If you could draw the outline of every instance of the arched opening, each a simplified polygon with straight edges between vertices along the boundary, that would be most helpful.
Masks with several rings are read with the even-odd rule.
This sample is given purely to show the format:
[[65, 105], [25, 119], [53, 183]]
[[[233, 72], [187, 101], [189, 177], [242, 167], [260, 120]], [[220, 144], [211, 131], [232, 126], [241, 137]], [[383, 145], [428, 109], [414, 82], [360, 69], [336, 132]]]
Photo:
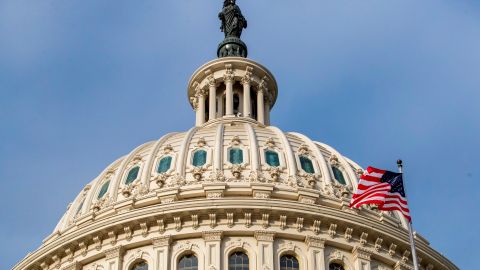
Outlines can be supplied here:
[[330, 263], [329, 266], [329, 270], [345, 270], [343, 266], [343, 265], [336, 263]]
[[133, 266], [129, 269], [132, 270], [148, 270], [148, 266], [147, 262], [143, 261], [139, 261], [132, 265]]
[[249, 259], [247, 255], [243, 252], [239, 251], [235, 252], [234, 252], [229, 256], [228, 269], [229, 270], [249, 270]]
[[162, 158], [159, 163], [157, 170], [158, 173], [163, 173], [167, 172], [170, 168], [171, 166], [172, 158], [171, 156], [167, 156], [167, 157]]
[[299, 263], [296, 257], [292, 255], [282, 255], [280, 259], [280, 270], [299, 270]]
[[178, 262], [177, 269], [178, 270], [198, 270], [198, 261], [197, 257], [193, 254], [188, 254], [181, 257]]

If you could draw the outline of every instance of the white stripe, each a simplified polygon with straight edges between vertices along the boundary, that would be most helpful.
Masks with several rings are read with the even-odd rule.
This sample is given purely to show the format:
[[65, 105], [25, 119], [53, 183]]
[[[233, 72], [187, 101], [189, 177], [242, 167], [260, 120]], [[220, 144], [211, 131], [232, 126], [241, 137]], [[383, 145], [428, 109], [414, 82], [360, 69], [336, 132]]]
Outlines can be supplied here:
[[390, 186], [388, 185], [380, 184], [377, 186], [372, 186], [366, 189], [362, 190], [363, 189], [358, 189], [356, 193], [354, 194], [359, 195], [360, 195], [366, 192], [372, 191], [375, 190], [383, 190], [390, 191]]
[[374, 172], [368, 173], [366, 170], [365, 175], [367, 175], [373, 177], [380, 178], [384, 175], [382, 173], [378, 173]]
[[359, 185], [362, 185], [369, 186], [377, 184], [381, 184], [380, 182], [370, 181], [362, 179], [359, 181]]
[[386, 197], [385, 202], [389, 202], [392, 203], [394, 202], [402, 206], [403, 207], [408, 209], [408, 205], [403, 203], [397, 198], [387, 198]]

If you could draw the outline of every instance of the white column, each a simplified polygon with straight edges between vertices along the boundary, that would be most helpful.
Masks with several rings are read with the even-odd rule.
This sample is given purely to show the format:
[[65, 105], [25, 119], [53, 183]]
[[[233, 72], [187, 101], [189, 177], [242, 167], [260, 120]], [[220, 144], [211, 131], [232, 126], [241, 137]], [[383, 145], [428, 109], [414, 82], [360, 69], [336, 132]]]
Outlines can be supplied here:
[[371, 254], [369, 250], [365, 248], [359, 246], [355, 246], [357, 247], [354, 247], [353, 252], [355, 270], [369, 270], [371, 269], [370, 258]]
[[259, 88], [257, 92], [257, 121], [263, 124], [265, 123], [264, 112], [264, 89], [260, 88]]
[[207, 232], [203, 232], [203, 238], [205, 242], [205, 264], [204, 269], [221, 269], [221, 245], [222, 231], [209, 231]]
[[170, 255], [169, 253], [169, 249], [171, 241], [171, 237], [169, 236], [165, 236], [161, 237], [157, 237], [152, 239], [152, 242], [154, 254], [154, 263], [153, 270], [168, 270]]
[[196, 125], [203, 125], [205, 122], [205, 96], [202, 92], [198, 97], [198, 110], [197, 114], [198, 118], [198, 124]]
[[122, 270], [123, 268], [123, 260], [124, 250], [123, 246], [118, 246], [104, 251], [106, 263], [107, 263], [107, 267], [106, 270]]
[[266, 125], [270, 125], [270, 100], [268, 97], [265, 101], [265, 113], [264, 117], [265, 119], [265, 123]]
[[231, 68], [232, 64], [228, 64], [224, 66], [226, 67], [226, 72], [224, 75], [224, 80], [226, 88], [226, 96], [225, 115], [228, 116], [233, 116], [233, 86], [234, 76], [233, 71]]
[[307, 236], [306, 240], [305, 241], [307, 245], [308, 249], [309, 262], [308, 266], [308, 270], [324, 270], [328, 268], [325, 263], [325, 259], [324, 244], [325, 240], [322, 238], [311, 236]]
[[212, 120], [214, 120], [216, 117], [216, 87], [215, 82], [212, 75], [211, 81], [209, 78], [209, 121]]
[[243, 85], [243, 115], [246, 117], [251, 117], [252, 113], [251, 104], [251, 77], [253, 68], [251, 67], [247, 67], [245, 76], [243, 77], [241, 82]]
[[261, 231], [255, 231], [255, 237], [257, 241], [258, 254], [257, 261], [257, 265], [256, 269], [274, 269], [274, 256], [273, 245], [275, 233], [271, 232]]

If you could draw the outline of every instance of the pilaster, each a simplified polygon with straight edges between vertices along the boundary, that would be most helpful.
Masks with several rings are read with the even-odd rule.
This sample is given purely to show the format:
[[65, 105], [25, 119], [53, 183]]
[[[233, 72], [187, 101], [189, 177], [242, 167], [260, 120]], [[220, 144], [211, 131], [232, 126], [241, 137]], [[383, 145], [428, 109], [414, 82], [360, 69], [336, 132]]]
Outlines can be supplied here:
[[255, 237], [257, 241], [257, 246], [258, 250], [257, 252], [258, 256], [257, 261], [257, 269], [261, 270], [268, 269], [274, 269], [274, 256], [273, 245], [275, 233], [266, 231], [255, 231]]
[[124, 248], [123, 246], [119, 246], [104, 251], [105, 258], [107, 265], [107, 270], [122, 270], [123, 268], [123, 262]]
[[371, 255], [371, 251], [368, 249], [363, 247], [357, 246], [355, 246], [352, 253], [353, 253], [354, 260], [355, 270], [370, 270], [371, 268], [371, 262], [370, 264], [371, 258], [370, 260]]
[[324, 270], [326, 269], [325, 260], [325, 239], [323, 238], [311, 236], [307, 236], [305, 240], [308, 250], [308, 255], [309, 259], [308, 270]]
[[169, 253], [170, 250], [171, 236], [169, 235], [165, 236], [153, 238], [152, 239], [152, 243], [154, 254], [154, 266], [153, 270], [168, 270], [169, 264], [169, 258], [170, 254]]
[[205, 269], [221, 269], [221, 242], [223, 231], [207, 231], [203, 233], [203, 238], [205, 242], [206, 251], [205, 252]]

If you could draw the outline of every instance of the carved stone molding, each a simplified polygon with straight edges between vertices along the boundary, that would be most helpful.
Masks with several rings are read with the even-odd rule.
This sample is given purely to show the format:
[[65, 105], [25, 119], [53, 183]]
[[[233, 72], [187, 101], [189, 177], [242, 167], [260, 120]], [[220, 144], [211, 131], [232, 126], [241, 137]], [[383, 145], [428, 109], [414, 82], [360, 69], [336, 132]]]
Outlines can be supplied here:
[[302, 217], [297, 217], [296, 228], [298, 232], [300, 232], [304, 229], [303, 228], [304, 224], [303, 226], [304, 218]]
[[82, 266], [80, 263], [75, 261], [75, 262], [72, 263], [62, 268], [62, 270], [81, 270]]
[[383, 239], [379, 237], [378, 237], [375, 242], [375, 249], [378, 253], [381, 250]]
[[230, 229], [231, 228], [234, 226], [234, 213], [232, 212], [230, 212], [226, 214], [227, 216], [227, 225]]
[[359, 246], [355, 246], [352, 252], [355, 259], [360, 259], [370, 261], [371, 259], [371, 252], [369, 249]]
[[411, 266], [406, 264], [401, 261], [399, 261], [395, 264], [394, 269], [395, 270], [411, 270], [414, 268], [412, 267]]
[[319, 234], [321, 231], [320, 227], [321, 225], [321, 221], [319, 220], [314, 220], [313, 226], [313, 230], [315, 234]]
[[350, 241], [352, 237], [353, 229], [351, 228], [347, 228], [345, 231], [344, 238], [347, 240], [345, 241]]
[[334, 238], [335, 237], [337, 228], [337, 224], [335, 224], [331, 223], [329, 228], [328, 233], [329, 234], [331, 238]]
[[395, 251], [397, 247], [398, 246], [392, 243], [389, 247], [389, 248], [388, 252], [391, 257], [393, 257], [395, 255]]
[[308, 248], [312, 247], [317, 248], [322, 248], [322, 250], [325, 246], [325, 239], [323, 238], [312, 236], [307, 236], [305, 240], [305, 242]]
[[150, 239], [152, 240], [152, 244], [154, 248], [161, 247], [165, 247], [170, 245], [171, 241], [171, 236], [169, 235], [165, 236], [157, 237]]
[[254, 235], [257, 241], [262, 241], [273, 242], [274, 240], [275, 234], [274, 232], [262, 231], [255, 231]]
[[199, 225], [198, 216], [197, 214], [193, 214], [191, 215], [192, 223], [192, 227], [194, 230], [198, 229]]
[[251, 213], [249, 212], [245, 212], [247, 213], [244, 213], [245, 222], [245, 226], [248, 228], [251, 227], [252, 223], [251, 217]]
[[113, 247], [115, 248], [108, 249], [104, 251], [105, 259], [107, 260], [116, 259], [114, 258], [119, 258], [124, 255], [125, 250], [123, 246], [119, 246], [117, 247]]
[[262, 216], [262, 227], [264, 228], [268, 228], [269, 226], [269, 214], [267, 213], [263, 213]]
[[221, 241], [223, 235], [223, 231], [204, 231], [202, 234], [204, 241]]
[[360, 244], [363, 246], [365, 246], [367, 242], [368, 233], [364, 232], [363, 231], [360, 237]]

